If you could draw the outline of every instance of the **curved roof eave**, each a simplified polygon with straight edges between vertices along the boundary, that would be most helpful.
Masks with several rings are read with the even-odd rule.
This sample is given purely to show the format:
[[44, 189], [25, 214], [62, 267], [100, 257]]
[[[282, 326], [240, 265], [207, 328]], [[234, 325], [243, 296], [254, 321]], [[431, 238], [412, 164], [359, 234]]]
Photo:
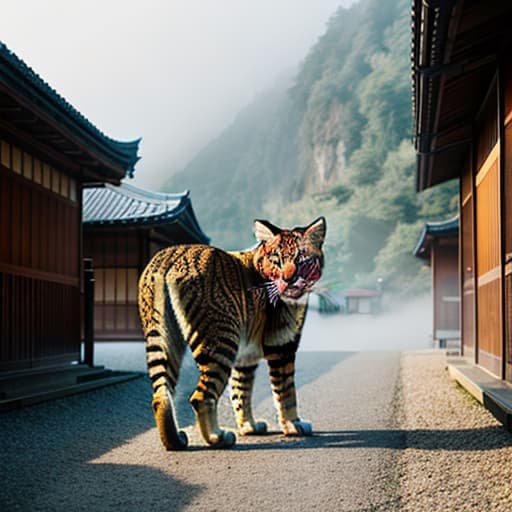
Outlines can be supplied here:
[[144, 226], [165, 229], [166, 226], [177, 225], [198, 243], [208, 244], [210, 240], [200, 227], [192, 207], [189, 191], [172, 194], [147, 191], [122, 182], [118, 187], [108, 184], [103, 186], [85, 188], [83, 205], [84, 211], [83, 225], [88, 226]]
[[418, 243], [413, 251], [413, 255], [420, 258], [427, 259], [429, 256], [429, 246], [432, 239], [438, 237], [456, 237], [459, 231], [459, 215], [445, 221], [431, 222], [426, 222], [420, 235]]
[[42, 111], [57, 124], [63, 126], [73, 137], [94, 148], [94, 156], [101, 158], [106, 168], [116, 167], [122, 169], [127, 175], [132, 176], [134, 171], [135, 165], [140, 158], [137, 154], [141, 138], [130, 141], [120, 141], [112, 139], [102, 132], [46, 82], [31, 68], [7, 47], [4, 43], [0, 41], [0, 84], [26, 103], [32, 105]]

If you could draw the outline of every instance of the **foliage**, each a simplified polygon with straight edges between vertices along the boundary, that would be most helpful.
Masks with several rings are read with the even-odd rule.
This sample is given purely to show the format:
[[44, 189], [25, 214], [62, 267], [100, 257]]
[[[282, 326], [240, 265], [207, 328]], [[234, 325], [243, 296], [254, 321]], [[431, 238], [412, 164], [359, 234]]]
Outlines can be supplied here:
[[398, 223], [384, 246], [379, 252], [375, 260], [375, 268], [369, 279], [375, 283], [378, 278], [382, 279], [382, 286], [384, 291], [392, 292], [397, 295], [409, 295], [423, 292], [428, 290], [430, 285], [430, 273], [427, 267], [417, 258], [412, 255], [412, 250], [418, 242], [418, 235], [423, 227], [423, 221], [410, 224]]
[[310, 50], [292, 82], [290, 78], [281, 80], [273, 90], [258, 98], [242, 112], [222, 134], [195, 157], [183, 171], [170, 179], [166, 190], [190, 189], [200, 223], [215, 245], [227, 248], [241, 248], [252, 244], [252, 219], [266, 217], [283, 226], [304, 225], [320, 215], [327, 217], [326, 262], [324, 282], [338, 290], [356, 285], [375, 288], [378, 278], [382, 279], [385, 289], [406, 295], [424, 291], [429, 285], [428, 273], [412, 253], [425, 222], [445, 219], [457, 214], [458, 182], [450, 182], [418, 194], [415, 190], [415, 154], [410, 139], [412, 120], [410, 98], [410, 2], [406, 0], [361, 0], [348, 9], [340, 8], [330, 19], [325, 33]]
[[340, 183], [324, 193], [319, 194], [316, 196], [320, 199], [327, 199], [331, 198], [336, 200], [337, 204], [340, 205], [346, 203], [351, 197], [353, 193], [353, 189], [352, 189], [345, 185]]

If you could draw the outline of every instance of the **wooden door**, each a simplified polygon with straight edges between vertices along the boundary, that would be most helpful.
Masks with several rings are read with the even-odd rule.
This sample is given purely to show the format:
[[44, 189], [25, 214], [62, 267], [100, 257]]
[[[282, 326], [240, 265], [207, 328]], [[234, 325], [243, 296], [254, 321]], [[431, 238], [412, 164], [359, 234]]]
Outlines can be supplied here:
[[500, 151], [498, 109], [498, 98], [496, 80], [489, 89], [476, 124], [475, 155], [475, 239], [476, 243], [477, 327], [477, 363], [498, 377], [502, 377], [503, 338], [502, 297], [502, 256], [501, 231]]
[[499, 150], [499, 145], [497, 144], [476, 176], [476, 234], [478, 305], [478, 363], [497, 376], [501, 376], [502, 352], [502, 297], [500, 216]]
[[460, 337], [459, 312], [460, 307], [459, 290], [458, 261], [458, 248], [456, 238], [443, 237], [434, 241], [432, 252], [433, 289], [434, 303], [434, 338], [438, 340], [447, 339], [456, 339]]
[[80, 357], [80, 280], [79, 249], [81, 200], [77, 183], [64, 174], [17, 147], [2, 140], [0, 144], [0, 371], [30, 368], [78, 361]]
[[474, 250], [474, 220], [471, 165], [468, 159], [461, 177], [461, 202], [460, 225], [460, 245], [461, 249], [460, 254], [461, 278], [461, 322], [462, 354], [473, 362], [475, 355], [475, 340], [476, 336], [475, 329], [476, 325], [475, 318], [475, 273]]
[[504, 201], [503, 208], [504, 233], [505, 285], [505, 306], [504, 310], [505, 314], [505, 334], [506, 338], [505, 349], [505, 376], [507, 380], [512, 382], [512, 63], [508, 57], [508, 52], [507, 56], [504, 60], [503, 89], [504, 121], [504, 146], [502, 149], [502, 158], [504, 159], [503, 194]]

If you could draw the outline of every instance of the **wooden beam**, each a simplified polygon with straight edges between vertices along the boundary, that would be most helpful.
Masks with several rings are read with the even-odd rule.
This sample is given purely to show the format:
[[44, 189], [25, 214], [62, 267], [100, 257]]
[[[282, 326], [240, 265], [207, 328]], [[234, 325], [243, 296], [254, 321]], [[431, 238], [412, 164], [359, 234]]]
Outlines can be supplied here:
[[2, 132], [15, 138], [20, 143], [32, 148], [32, 150], [39, 154], [33, 156], [38, 156], [43, 160], [49, 158], [65, 171], [68, 170], [72, 171], [75, 177], [81, 173], [80, 166], [61, 152], [57, 151], [53, 148], [43, 143], [25, 131], [3, 119], [0, 119], [0, 133]]
[[[54, 119], [43, 109], [15, 91], [0, 83], [0, 93], [4, 93], [21, 106], [40, 118], [44, 122], [53, 130], [58, 133], [78, 147], [86, 154], [90, 155], [94, 159], [102, 163], [105, 170], [112, 174], [109, 176], [104, 176], [104, 181], [116, 180], [117, 181], [123, 178], [125, 174], [124, 169], [115, 164], [109, 157], [103, 158], [101, 152], [96, 150], [93, 146], [82, 142], [79, 137], [72, 133], [61, 123], [56, 123]], [[85, 173], [88, 170], [84, 169]]]
[[38, 118], [34, 116], [34, 117], [24, 119], [18, 118], [12, 119], [11, 121], [15, 124], [19, 124], [26, 125], [30, 124], [35, 125], [39, 120]]
[[23, 111], [21, 107], [17, 106], [3, 106], [5, 107], [0, 107], [0, 112], [9, 113], [18, 113]]

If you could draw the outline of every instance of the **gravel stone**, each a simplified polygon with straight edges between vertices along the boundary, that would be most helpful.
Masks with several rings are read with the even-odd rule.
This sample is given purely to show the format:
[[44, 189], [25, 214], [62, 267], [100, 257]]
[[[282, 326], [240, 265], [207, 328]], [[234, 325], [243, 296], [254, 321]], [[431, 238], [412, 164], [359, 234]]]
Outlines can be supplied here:
[[[192, 511], [257, 510], [262, 511], [383, 512], [406, 511], [431, 512], [446, 511], [503, 512], [512, 510], [512, 437], [493, 416], [449, 378], [444, 354], [438, 351], [401, 353], [386, 351], [350, 353], [301, 353], [298, 359], [299, 408], [304, 419], [314, 420], [314, 436], [285, 438], [278, 432], [266, 371], [257, 377], [256, 417], [269, 420], [270, 435], [241, 438], [232, 450], [206, 450], [194, 426], [183, 421], [192, 443], [187, 452], [164, 452], [151, 413], [151, 390], [148, 378], [144, 378], [0, 415], [0, 511], [23, 511]], [[221, 403], [221, 423], [233, 426], [233, 416], [226, 394]]]
[[399, 487], [401, 510], [414, 512], [437, 511], [497, 511], [509, 512], [512, 508], [512, 437], [493, 416], [470, 395], [453, 381], [446, 370], [446, 356], [441, 352], [402, 353], [401, 368], [399, 424], [405, 435], [405, 446], [400, 461], [400, 472]]

